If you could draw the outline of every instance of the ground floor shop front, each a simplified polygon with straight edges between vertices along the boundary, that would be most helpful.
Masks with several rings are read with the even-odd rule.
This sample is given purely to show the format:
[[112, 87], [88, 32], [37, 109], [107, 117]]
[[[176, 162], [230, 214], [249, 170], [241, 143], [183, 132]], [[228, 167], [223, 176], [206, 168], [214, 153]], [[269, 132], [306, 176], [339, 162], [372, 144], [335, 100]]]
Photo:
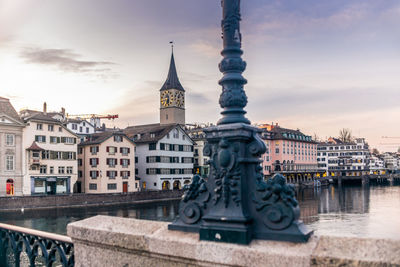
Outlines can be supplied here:
[[46, 195], [67, 194], [71, 193], [71, 177], [69, 176], [31, 176], [31, 194], [34, 195], [40, 195], [38, 194]]

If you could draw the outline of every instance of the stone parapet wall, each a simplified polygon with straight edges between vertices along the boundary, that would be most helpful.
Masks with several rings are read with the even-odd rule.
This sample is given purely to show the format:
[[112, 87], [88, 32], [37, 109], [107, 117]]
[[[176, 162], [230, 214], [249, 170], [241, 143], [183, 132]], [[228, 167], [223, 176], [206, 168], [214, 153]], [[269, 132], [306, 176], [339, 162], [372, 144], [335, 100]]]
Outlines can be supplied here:
[[198, 234], [167, 230], [168, 223], [106, 216], [97, 216], [69, 224], [67, 230], [74, 243], [76, 266], [171, 266], [175, 267], [186, 266], [400, 266], [400, 240], [368, 239], [351, 237], [313, 236], [308, 243], [294, 243], [259, 240], [253, 240], [249, 246], [214, 242], [200, 241]]
[[8, 197], [0, 197], [0, 210], [20, 210], [21, 208], [28, 209], [46, 208], [63, 207], [84, 206], [109, 205], [138, 202], [139, 201], [146, 201], [168, 199], [177, 199], [181, 197], [184, 192], [181, 190], [167, 190], [163, 191], [145, 191], [128, 193], [112, 194], [75, 194], [65, 195], [43, 196], [30, 196]]

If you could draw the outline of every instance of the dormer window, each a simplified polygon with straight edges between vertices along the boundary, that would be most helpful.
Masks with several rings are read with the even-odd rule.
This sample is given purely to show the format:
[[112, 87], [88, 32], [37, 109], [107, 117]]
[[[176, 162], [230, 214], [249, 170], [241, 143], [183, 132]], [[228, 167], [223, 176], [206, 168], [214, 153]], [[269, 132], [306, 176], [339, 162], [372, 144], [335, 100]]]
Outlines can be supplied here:
[[43, 125], [39, 123], [37, 125], [37, 130], [42, 130], [43, 129]]
[[150, 133], [150, 138], [155, 138], [155, 133]]

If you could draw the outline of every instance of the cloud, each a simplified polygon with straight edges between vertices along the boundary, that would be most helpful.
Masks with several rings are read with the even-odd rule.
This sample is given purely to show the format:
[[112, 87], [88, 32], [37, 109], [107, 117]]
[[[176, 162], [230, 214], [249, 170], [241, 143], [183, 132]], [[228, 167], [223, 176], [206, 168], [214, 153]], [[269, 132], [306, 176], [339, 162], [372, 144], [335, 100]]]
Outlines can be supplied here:
[[204, 104], [210, 104], [211, 101], [210, 100], [206, 95], [207, 94], [198, 93], [194, 92], [190, 92], [187, 96], [189, 103], [193, 103], [195, 105], [202, 105], [204, 108]]
[[191, 49], [209, 58], [219, 57], [219, 55], [221, 50], [220, 45], [212, 44], [210, 42], [203, 40], [198, 40], [190, 45]]
[[82, 56], [69, 49], [53, 49], [31, 48], [25, 48], [21, 51], [20, 56], [30, 63], [39, 64], [57, 67], [59, 69], [66, 72], [87, 73], [87, 72], [98, 73], [103, 73], [111, 71], [110, 66], [115, 64], [115, 63], [104, 61], [90, 61], [78, 60]]

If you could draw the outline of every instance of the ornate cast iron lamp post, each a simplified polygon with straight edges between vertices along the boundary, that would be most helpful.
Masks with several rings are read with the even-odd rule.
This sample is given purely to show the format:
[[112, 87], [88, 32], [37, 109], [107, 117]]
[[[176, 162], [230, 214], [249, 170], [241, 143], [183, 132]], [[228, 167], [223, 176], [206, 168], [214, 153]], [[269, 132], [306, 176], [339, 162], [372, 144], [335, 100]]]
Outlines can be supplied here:
[[266, 239], [299, 242], [306, 242], [312, 233], [299, 221], [300, 211], [298, 204], [294, 196], [294, 189], [287, 185], [282, 175], [276, 175], [264, 183], [260, 157], [266, 150], [266, 146], [259, 136], [259, 129], [250, 125], [250, 121], [245, 116], [244, 108], [248, 101], [242, 86], [248, 82], [241, 76], [247, 65], [242, 59], [240, 24], [240, 0], [222, 0], [223, 16], [222, 22], [223, 40], [224, 47], [221, 53], [223, 58], [219, 66], [223, 76], [219, 83], [223, 87], [219, 102], [223, 109], [222, 116], [216, 126], [205, 129], [207, 144], [204, 149], [204, 155], [210, 157], [210, 174], [207, 182], [196, 175], [193, 179], [192, 183], [186, 191], [180, 204], [179, 217], [175, 222], [169, 225], [169, 229], [194, 232], [200, 232], [200, 240], [207, 240], [247, 244], [253, 239]]

